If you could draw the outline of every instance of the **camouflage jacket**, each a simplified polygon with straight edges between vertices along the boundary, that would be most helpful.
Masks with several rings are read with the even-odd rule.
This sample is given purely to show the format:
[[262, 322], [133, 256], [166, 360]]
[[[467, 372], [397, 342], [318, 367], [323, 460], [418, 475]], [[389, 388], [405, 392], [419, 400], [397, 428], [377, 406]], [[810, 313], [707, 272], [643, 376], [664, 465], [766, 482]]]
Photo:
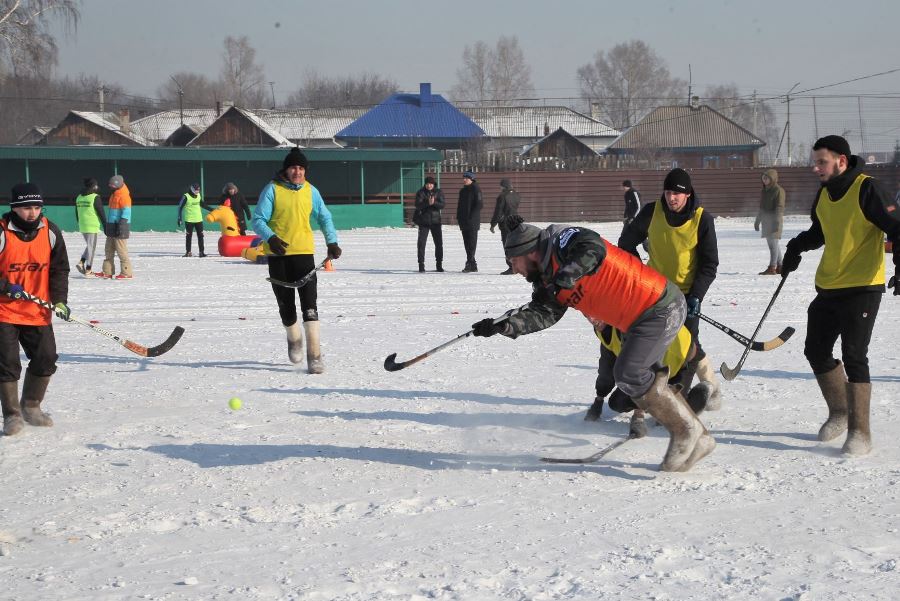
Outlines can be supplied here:
[[[545, 229], [541, 234], [538, 246], [541, 256], [541, 281], [533, 282], [532, 299], [521, 311], [511, 316], [500, 333], [510, 338], [543, 330], [553, 325], [562, 318], [568, 307], [555, 300], [555, 291], [559, 289], [571, 289], [582, 276], [593, 273], [598, 269], [606, 255], [606, 246], [600, 235], [591, 230], [579, 227], [554, 224]], [[554, 256], [559, 267], [555, 274], [552, 260]]]

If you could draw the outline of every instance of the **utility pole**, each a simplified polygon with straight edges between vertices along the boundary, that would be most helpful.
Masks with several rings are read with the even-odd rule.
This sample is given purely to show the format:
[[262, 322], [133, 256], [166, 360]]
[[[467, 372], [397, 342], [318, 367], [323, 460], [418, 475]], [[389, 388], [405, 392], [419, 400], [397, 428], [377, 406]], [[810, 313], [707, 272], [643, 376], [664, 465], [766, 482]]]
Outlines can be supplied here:
[[860, 139], [861, 145], [860, 150], [860, 154], [866, 150], [866, 145], [864, 129], [862, 112], [861, 97], [859, 96], [857, 97], [858, 103], [859, 124], [860, 130]]
[[787, 147], [787, 165], [791, 167], [792, 161], [792, 155], [790, 121], [790, 94], [801, 82], [797, 82], [786, 94], [787, 112], [786, 125]]
[[689, 66], [688, 99], [688, 104], [691, 105], [692, 97], [692, 73], [691, 66], [689, 63], [688, 68]]
[[757, 92], [755, 89], [752, 96], [753, 108], [753, 134], [757, 136]]
[[272, 104], [271, 108], [275, 110], [276, 104], [275, 100], [274, 87], [274, 81], [270, 81], [269, 83], [271, 91], [272, 100]]
[[179, 82], [172, 76], [169, 77], [176, 85], [178, 90], [179, 98], [179, 107], [180, 121], [182, 127], [184, 125], [183, 108], [183, 99], [184, 93], [183, 88]]
[[817, 140], [819, 137], [817, 118], [816, 99], [814, 96], [812, 99], [814, 117], [814, 121], [815, 137]]

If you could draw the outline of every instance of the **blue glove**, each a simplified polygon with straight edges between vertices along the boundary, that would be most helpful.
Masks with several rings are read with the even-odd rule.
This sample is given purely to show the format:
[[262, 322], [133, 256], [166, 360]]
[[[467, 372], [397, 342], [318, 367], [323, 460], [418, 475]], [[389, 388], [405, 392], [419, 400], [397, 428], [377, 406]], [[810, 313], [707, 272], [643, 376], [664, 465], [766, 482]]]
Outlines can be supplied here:
[[687, 310], [687, 317], [697, 317], [700, 313], [701, 302], [700, 299], [694, 296], [689, 296], [686, 298]]
[[70, 310], [68, 306], [63, 302], [59, 302], [54, 305], [53, 310], [56, 315], [60, 318], [66, 321], [71, 321], [70, 316]]
[[0, 277], [0, 293], [6, 294], [15, 299], [20, 299], [24, 297], [24, 289], [21, 285], [12, 283]]

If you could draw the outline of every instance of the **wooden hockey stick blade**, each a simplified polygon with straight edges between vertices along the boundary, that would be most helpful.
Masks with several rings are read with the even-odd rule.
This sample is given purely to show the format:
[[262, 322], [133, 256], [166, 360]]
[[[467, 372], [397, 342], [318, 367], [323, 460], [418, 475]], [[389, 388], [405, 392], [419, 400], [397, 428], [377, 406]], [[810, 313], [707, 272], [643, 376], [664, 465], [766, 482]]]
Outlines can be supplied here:
[[[181, 326], [176, 326], [167, 339], [162, 343], [153, 347], [143, 347], [132, 342], [126, 340], [124, 346], [140, 355], [148, 357], [157, 357], [169, 351], [178, 343], [185, 331]], [[140, 352], [134, 347], [142, 348], [144, 352]]]
[[757, 341], [753, 343], [752, 351], [771, 351], [781, 346], [789, 340], [795, 332], [794, 327], [787, 327], [776, 337], [768, 341], [762, 342]]
[[558, 464], [587, 464], [597, 462], [609, 453], [633, 438], [631, 435], [615, 442], [594, 454], [583, 458], [565, 458], [541, 457], [540, 461], [547, 463]]

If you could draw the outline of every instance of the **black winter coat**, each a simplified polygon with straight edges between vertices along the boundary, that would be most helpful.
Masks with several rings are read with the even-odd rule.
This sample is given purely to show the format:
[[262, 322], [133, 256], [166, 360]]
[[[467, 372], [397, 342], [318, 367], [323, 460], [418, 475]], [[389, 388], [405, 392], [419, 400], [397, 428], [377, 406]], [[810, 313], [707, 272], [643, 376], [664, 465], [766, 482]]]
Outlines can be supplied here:
[[460, 229], [472, 230], [476, 230], [480, 229], [481, 217], [481, 212], [483, 205], [482, 193], [477, 182], [473, 181], [473, 183], [460, 189], [456, 216]]
[[520, 196], [515, 190], [509, 189], [504, 189], [497, 198], [493, 214], [491, 220], [491, 227], [499, 225], [502, 232], [506, 229], [506, 218], [513, 215], [518, 215], [518, 210], [521, 200]]
[[[424, 186], [416, 193], [415, 206], [415, 211], [413, 215], [413, 223], [420, 226], [428, 226], [441, 224], [441, 211], [445, 205], [445, 200], [442, 192], [438, 187], [428, 191]], [[433, 195], [434, 203], [430, 205], [429, 200]]]
[[238, 192], [233, 195], [229, 195], [224, 193], [219, 197], [219, 205], [223, 204], [226, 200], [230, 199], [231, 203], [230, 206], [234, 213], [239, 223], [245, 223], [253, 218], [246, 200], [244, 196], [241, 192]]

